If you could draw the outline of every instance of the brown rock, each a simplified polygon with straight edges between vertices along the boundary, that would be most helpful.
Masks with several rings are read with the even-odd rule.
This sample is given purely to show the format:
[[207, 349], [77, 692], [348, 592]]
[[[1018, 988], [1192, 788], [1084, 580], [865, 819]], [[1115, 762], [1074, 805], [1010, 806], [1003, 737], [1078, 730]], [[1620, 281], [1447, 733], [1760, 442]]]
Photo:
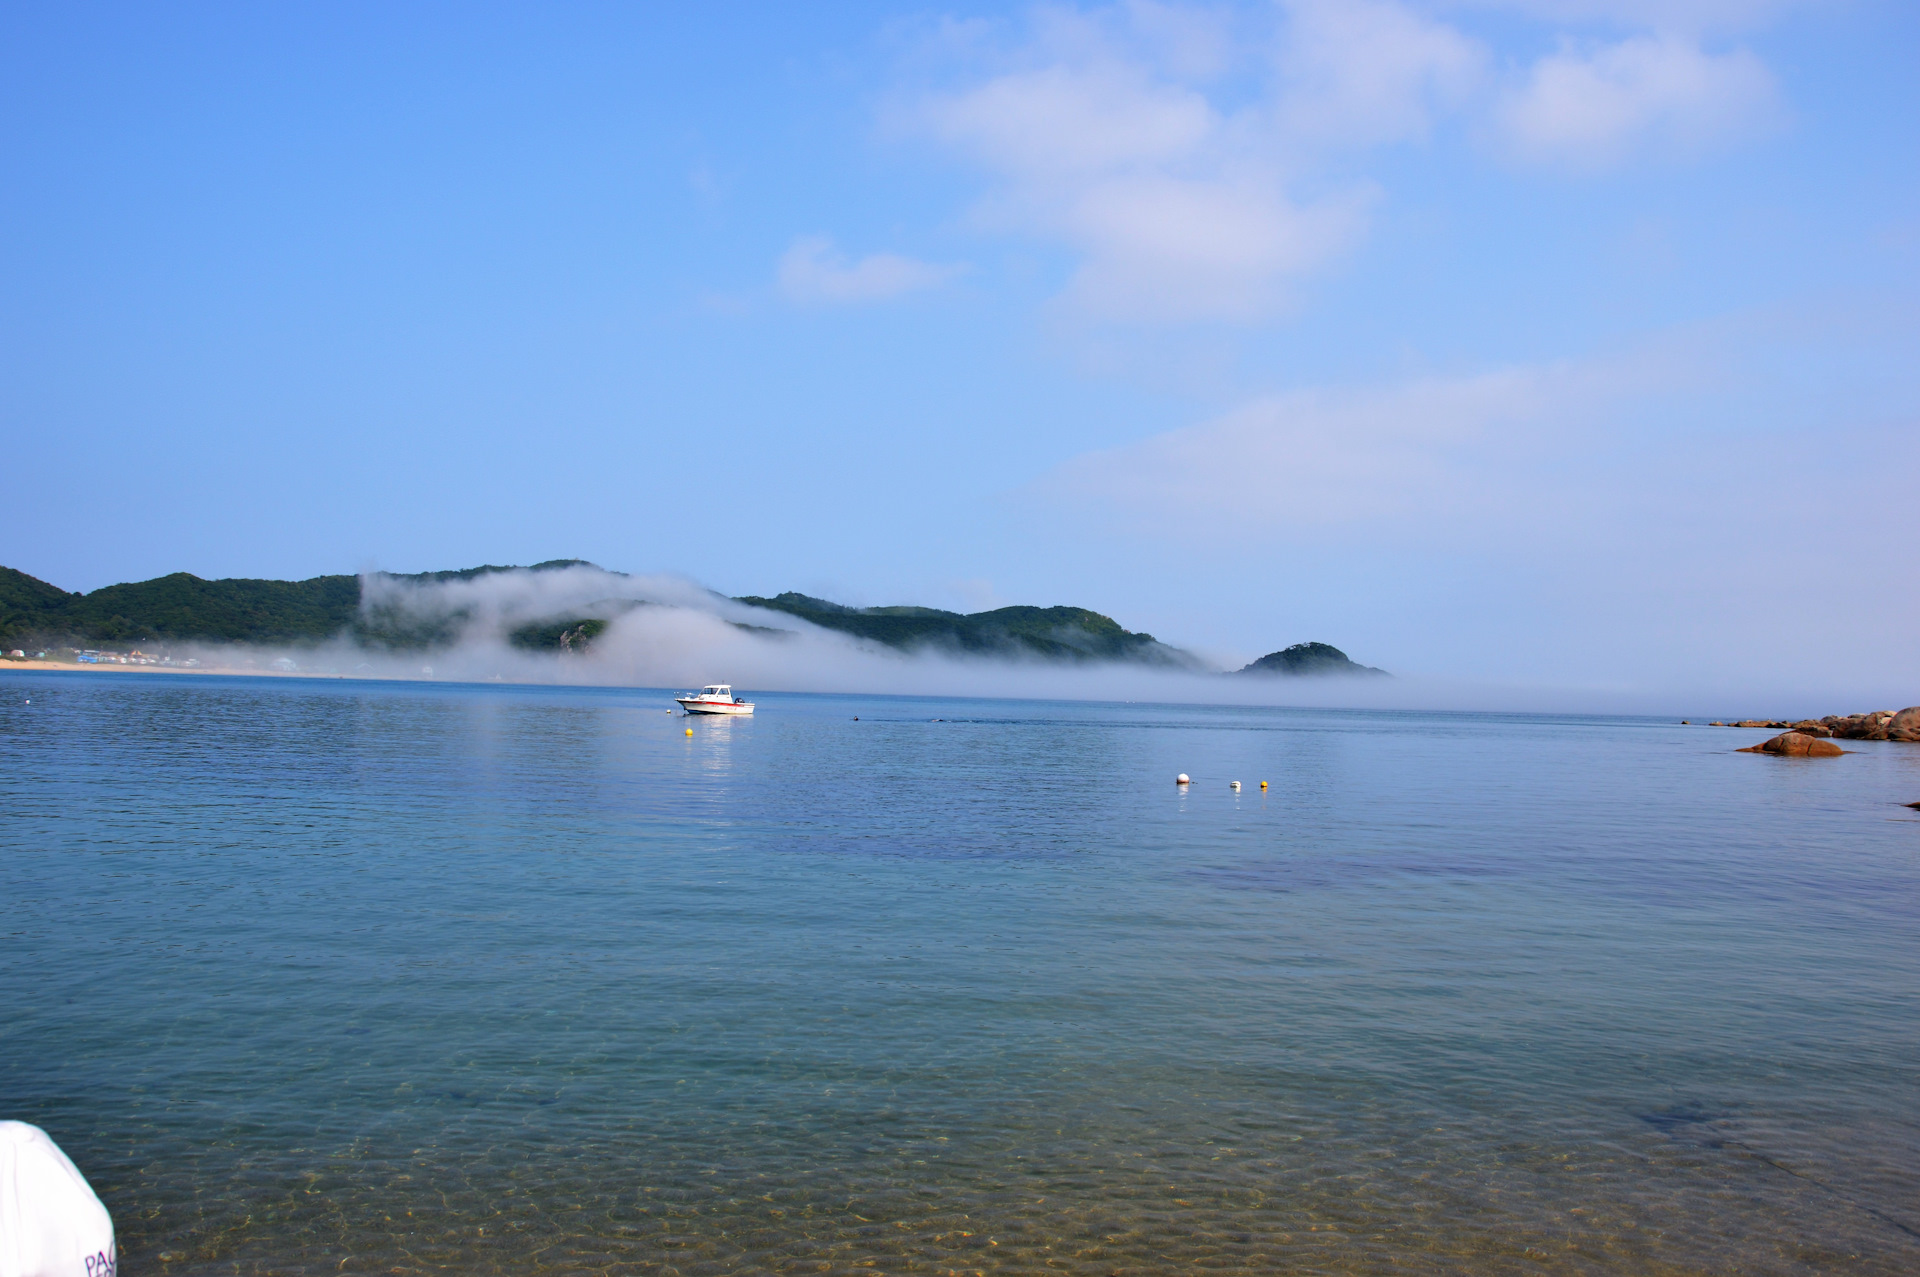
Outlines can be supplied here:
[[1818, 721], [1806, 720], [1801, 722], [1787, 725], [1793, 730], [1804, 734], [1819, 737], [1828, 737], [1832, 735], [1830, 729]]
[[1732, 725], [1742, 728], [1767, 728], [1773, 726], [1771, 722], [1767, 720], [1748, 719], [1750, 720], [1742, 720]]
[[1772, 738], [1762, 744], [1744, 749], [1738, 752], [1761, 752], [1783, 756], [1806, 757], [1821, 757], [1842, 755], [1845, 751], [1829, 740], [1820, 739], [1798, 732], [1789, 731]]
[[1900, 710], [1887, 724], [1887, 739], [1901, 741], [1920, 742], [1920, 705]]
[[1849, 739], [1877, 739], [1876, 733], [1884, 733], [1883, 723], [1874, 714], [1860, 714], [1840, 718], [1829, 725], [1834, 737]]

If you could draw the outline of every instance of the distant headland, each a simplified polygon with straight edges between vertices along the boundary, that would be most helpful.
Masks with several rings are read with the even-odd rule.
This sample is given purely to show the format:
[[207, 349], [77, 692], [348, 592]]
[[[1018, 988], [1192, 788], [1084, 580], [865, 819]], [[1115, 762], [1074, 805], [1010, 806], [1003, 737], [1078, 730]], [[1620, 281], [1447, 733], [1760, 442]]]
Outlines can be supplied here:
[[[254, 579], [206, 580], [185, 572], [73, 593], [14, 569], [0, 566], [0, 656], [91, 653], [176, 643], [308, 646], [343, 640], [374, 651], [427, 652], [459, 642], [479, 620], [474, 605], [457, 601], [426, 609], [407, 602], [436, 586], [451, 587], [503, 574], [547, 574], [580, 568], [616, 585], [634, 579], [572, 558], [519, 567], [486, 565], [461, 570], [407, 574], [326, 575], [297, 581]], [[1196, 673], [1222, 672], [1202, 658], [1084, 607], [1011, 606], [968, 614], [912, 605], [854, 607], [795, 592], [770, 596], [710, 597], [712, 605], [733, 605], [727, 625], [770, 638], [794, 632], [776, 622], [783, 616], [894, 651], [1071, 663], [1120, 663]], [[520, 609], [497, 634], [513, 647], [532, 652], [583, 654], [621, 614], [637, 608], [682, 605], [641, 595], [637, 587], [612, 597]], [[1386, 672], [1356, 663], [1332, 645], [1309, 641], [1268, 654], [1232, 674], [1281, 677], [1384, 676]]]
[[1120, 661], [1174, 668], [1204, 669], [1206, 665], [1193, 655], [1160, 642], [1150, 634], [1129, 632], [1110, 617], [1079, 607], [1010, 606], [969, 615], [914, 605], [857, 608], [789, 591], [773, 597], [741, 596], [735, 602], [795, 617], [817, 626], [901, 650], [934, 648], [975, 655], [1013, 655], [1071, 662]]

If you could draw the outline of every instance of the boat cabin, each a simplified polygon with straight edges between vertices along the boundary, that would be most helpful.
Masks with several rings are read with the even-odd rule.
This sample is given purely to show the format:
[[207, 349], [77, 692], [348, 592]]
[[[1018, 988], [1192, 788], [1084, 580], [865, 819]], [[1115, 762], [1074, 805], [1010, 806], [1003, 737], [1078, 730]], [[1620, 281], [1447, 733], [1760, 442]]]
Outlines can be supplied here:
[[698, 693], [676, 698], [677, 702], [689, 713], [735, 715], [751, 715], [754, 709], [753, 704], [735, 697], [730, 684], [711, 684], [703, 687]]

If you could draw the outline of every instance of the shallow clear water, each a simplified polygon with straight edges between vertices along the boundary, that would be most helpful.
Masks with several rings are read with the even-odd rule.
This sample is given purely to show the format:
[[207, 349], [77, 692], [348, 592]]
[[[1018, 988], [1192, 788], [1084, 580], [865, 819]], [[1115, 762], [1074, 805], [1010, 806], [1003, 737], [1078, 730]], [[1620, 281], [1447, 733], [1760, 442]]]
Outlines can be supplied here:
[[1920, 747], [1864, 743], [1845, 759], [1785, 760], [1730, 752], [1764, 734], [1628, 720], [765, 695], [753, 720], [681, 721], [661, 693], [110, 675], [0, 675], [0, 1113], [46, 1126], [112, 1208], [128, 1273], [1062, 1271], [1910, 1272], [1920, 1268], [1920, 812]]

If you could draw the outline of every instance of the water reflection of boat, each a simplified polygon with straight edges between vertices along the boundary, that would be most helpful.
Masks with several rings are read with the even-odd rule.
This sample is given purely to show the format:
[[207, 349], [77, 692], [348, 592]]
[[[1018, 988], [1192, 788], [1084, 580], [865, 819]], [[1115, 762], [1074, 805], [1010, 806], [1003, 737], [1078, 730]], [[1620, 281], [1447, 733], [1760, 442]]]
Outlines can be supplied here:
[[754, 712], [754, 703], [736, 700], [729, 684], [703, 686], [699, 693], [676, 699], [688, 714], [750, 715]]

